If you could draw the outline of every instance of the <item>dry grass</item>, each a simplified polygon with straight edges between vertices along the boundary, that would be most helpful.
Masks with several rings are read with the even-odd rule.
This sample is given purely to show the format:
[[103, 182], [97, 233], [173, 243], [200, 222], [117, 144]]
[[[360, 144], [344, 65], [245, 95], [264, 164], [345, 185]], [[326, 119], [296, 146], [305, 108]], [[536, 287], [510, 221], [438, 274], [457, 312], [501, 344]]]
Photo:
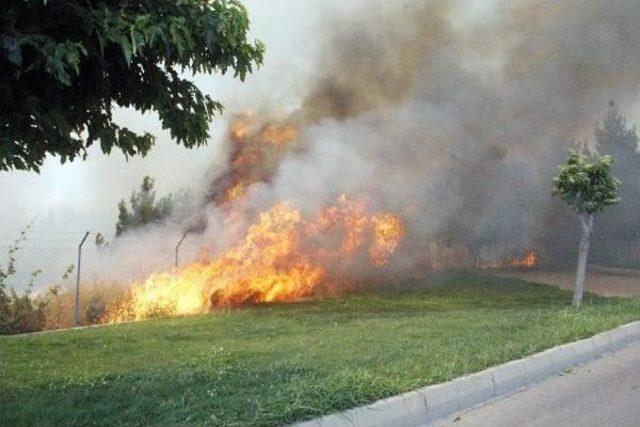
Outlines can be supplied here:
[[[81, 325], [89, 325], [98, 323], [107, 308], [116, 301], [122, 298], [124, 291], [122, 287], [115, 284], [106, 283], [95, 283], [81, 288], [80, 299], [80, 321]], [[45, 311], [45, 322], [44, 329], [48, 330], [74, 327], [74, 303], [75, 299], [74, 288], [60, 288], [49, 290], [46, 294], [41, 296], [47, 303]]]

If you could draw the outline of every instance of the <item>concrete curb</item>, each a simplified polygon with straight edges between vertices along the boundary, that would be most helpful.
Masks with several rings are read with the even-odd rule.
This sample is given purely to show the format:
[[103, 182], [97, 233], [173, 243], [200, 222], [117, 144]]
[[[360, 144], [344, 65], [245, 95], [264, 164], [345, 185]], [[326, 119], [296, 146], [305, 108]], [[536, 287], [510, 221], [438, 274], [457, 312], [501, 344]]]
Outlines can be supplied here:
[[445, 383], [429, 386], [410, 392], [377, 401], [371, 404], [297, 424], [293, 427], [386, 427], [421, 426], [496, 398], [503, 397], [525, 387], [529, 386], [572, 367], [589, 362], [633, 344], [640, 343], [640, 321], [636, 321], [586, 339], [558, 346], [519, 360], [513, 361]]

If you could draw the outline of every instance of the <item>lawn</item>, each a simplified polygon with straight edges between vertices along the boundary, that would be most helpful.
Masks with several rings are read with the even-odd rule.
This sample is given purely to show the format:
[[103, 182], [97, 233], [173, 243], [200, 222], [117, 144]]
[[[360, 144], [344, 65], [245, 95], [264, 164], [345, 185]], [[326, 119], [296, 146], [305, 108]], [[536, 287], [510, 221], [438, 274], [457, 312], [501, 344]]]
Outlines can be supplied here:
[[511, 279], [472, 275], [455, 275], [390, 285], [386, 290], [332, 299], [262, 306], [183, 318], [164, 319], [96, 328], [0, 338], [0, 425], [170, 425], [181, 424], [233, 426], [246, 425], [279, 425], [344, 409], [426, 385], [444, 381], [573, 340], [583, 338], [627, 322], [640, 319], [640, 299], [616, 299], [587, 295], [584, 307], [577, 312], [570, 305], [571, 293], [555, 288]]

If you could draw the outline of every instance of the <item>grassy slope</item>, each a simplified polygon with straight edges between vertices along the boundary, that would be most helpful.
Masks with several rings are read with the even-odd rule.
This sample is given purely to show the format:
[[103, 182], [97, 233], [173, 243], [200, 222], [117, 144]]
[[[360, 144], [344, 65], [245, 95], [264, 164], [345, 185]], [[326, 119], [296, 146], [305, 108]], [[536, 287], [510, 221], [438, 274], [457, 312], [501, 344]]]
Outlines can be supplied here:
[[439, 279], [437, 286], [402, 286], [405, 291], [260, 307], [208, 315], [19, 337], [0, 337], [0, 425], [172, 424], [270, 425], [294, 421], [346, 408], [436, 382], [440, 382], [607, 329], [640, 318], [640, 300], [605, 299], [587, 295], [587, 304], [578, 312], [569, 307], [570, 293], [553, 288], [509, 279], [460, 275]]

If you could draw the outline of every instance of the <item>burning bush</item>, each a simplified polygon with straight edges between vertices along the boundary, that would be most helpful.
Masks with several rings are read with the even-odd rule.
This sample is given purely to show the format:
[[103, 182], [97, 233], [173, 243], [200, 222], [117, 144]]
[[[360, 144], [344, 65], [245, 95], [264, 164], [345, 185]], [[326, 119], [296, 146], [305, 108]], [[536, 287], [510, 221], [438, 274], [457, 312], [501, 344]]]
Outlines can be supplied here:
[[215, 258], [198, 261], [175, 272], [153, 274], [144, 282], [134, 285], [127, 297], [110, 308], [107, 318], [112, 322], [141, 319], [160, 314], [180, 315], [205, 312], [212, 308], [236, 306], [276, 301], [289, 301], [313, 295], [322, 288], [330, 288], [339, 281], [349, 280], [348, 269], [364, 264], [382, 267], [396, 250], [404, 235], [404, 224], [398, 216], [390, 213], [369, 213], [365, 201], [341, 195], [334, 205], [323, 208], [314, 216], [308, 218], [298, 209], [285, 202], [278, 203], [259, 215], [257, 220], [235, 244]]

